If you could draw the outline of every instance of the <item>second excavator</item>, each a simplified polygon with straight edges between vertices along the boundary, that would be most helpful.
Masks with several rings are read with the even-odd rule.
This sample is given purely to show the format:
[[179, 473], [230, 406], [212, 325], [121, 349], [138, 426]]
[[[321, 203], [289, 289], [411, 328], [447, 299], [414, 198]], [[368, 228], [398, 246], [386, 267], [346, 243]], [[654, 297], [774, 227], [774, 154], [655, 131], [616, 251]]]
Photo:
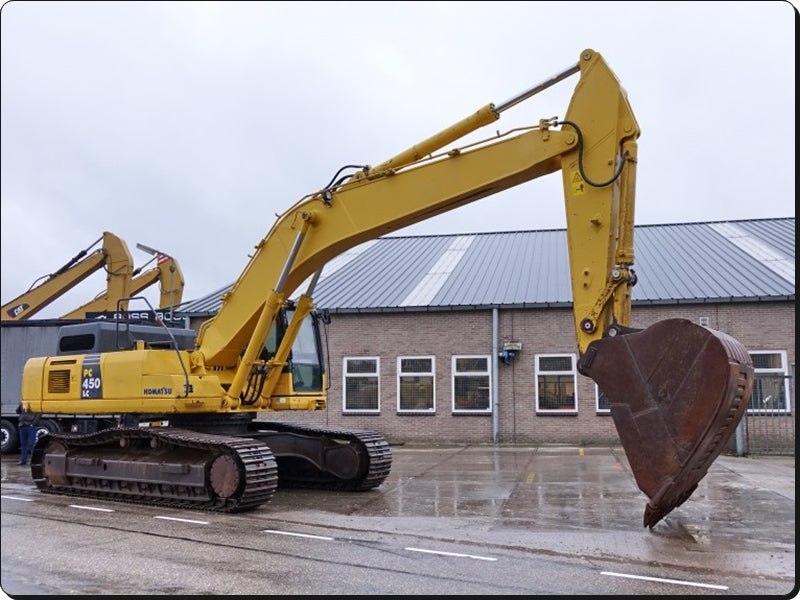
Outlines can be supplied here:
[[[106, 289], [90, 301], [62, 315], [60, 320], [83, 319], [90, 313], [112, 312], [126, 309], [129, 299], [158, 281], [160, 285], [160, 308], [164, 309], [173, 307], [181, 302], [185, 283], [178, 263], [174, 258], [144, 246], [148, 250], [156, 253], [156, 266], [143, 272], [144, 266], [134, 269], [132, 257], [124, 240], [107, 230], [100, 238], [74, 256], [69, 262], [53, 273], [39, 278], [27, 291], [3, 306], [0, 312], [3, 321], [26, 321], [100, 269], [104, 269], [106, 273]], [[101, 241], [103, 246], [95, 248]]]
[[[151, 347], [143, 340], [122, 351], [92, 353], [72, 344], [73, 354], [29, 359], [23, 375], [23, 402], [38, 412], [72, 412], [119, 415], [127, 426], [44, 436], [34, 448], [31, 473], [41, 492], [229, 512], [252, 508], [267, 502], [279, 484], [366, 491], [381, 484], [390, 472], [392, 452], [378, 433], [255, 420], [259, 412], [324, 410], [327, 400], [317, 312], [311, 299], [324, 264], [354, 246], [558, 170], [563, 183], [579, 370], [593, 379], [610, 399], [612, 415], [637, 483], [648, 498], [643, 521], [649, 528], [688, 498], [722, 449], [745, 411], [752, 387], [753, 369], [747, 350], [731, 336], [677, 318], [640, 330], [631, 325], [631, 291], [638, 277], [634, 271], [633, 222], [639, 127], [621, 84], [599, 53], [586, 48], [571, 67], [503, 103], [491, 104], [379, 165], [344, 166], [325, 187], [300, 199], [278, 218], [223, 301], [219, 312], [199, 329], [194, 349]], [[447, 150], [445, 146], [497, 120], [502, 112], [578, 72], [580, 76], [564, 118], [547, 118], [534, 125]], [[292, 293], [308, 284], [295, 302]]]
[[[111, 289], [99, 295], [91, 301], [74, 310], [62, 316], [61, 319], [82, 319], [93, 313], [111, 312], [126, 309], [128, 298], [137, 296], [144, 290], [157, 282], [159, 283], [159, 308], [164, 309], [172, 309], [182, 301], [185, 283], [181, 269], [176, 259], [164, 254], [158, 253], [151, 261], [133, 271], [132, 278], [127, 285], [127, 295], [123, 297], [116, 297]], [[157, 265], [145, 271], [141, 270], [155, 260]]]
[[[133, 260], [124, 240], [107, 231], [86, 249], [81, 251], [55, 272], [37, 279], [26, 292], [2, 306], [0, 313], [1, 320], [16, 321], [27, 320], [33, 316], [101, 268], [105, 270], [107, 283], [105, 297], [114, 299], [127, 298], [130, 294], [129, 286], [133, 271]], [[114, 310], [114, 301], [96, 305], [101, 310]], [[78, 309], [61, 318], [83, 318], [84, 314]], [[91, 250], [101, 242], [102, 247]]]

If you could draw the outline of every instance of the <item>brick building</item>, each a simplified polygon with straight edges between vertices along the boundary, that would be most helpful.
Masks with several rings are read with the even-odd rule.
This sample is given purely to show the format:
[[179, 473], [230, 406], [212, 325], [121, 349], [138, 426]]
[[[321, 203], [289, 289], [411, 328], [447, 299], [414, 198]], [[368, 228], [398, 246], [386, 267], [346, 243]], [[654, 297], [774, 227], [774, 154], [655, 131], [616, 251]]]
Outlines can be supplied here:
[[[269, 414], [273, 418], [379, 431], [393, 442], [547, 444], [616, 444], [618, 437], [605, 400], [592, 380], [577, 373], [578, 354], [572, 314], [565, 230], [552, 230], [432, 236], [386, 237], [361, 245], [327, 265], [315, 293], [316, 306], [331, 313], [324, 337], [328, 360], [328, 409], [313, 413]], [[632, 326], [645, 327], [668, 318], [684, 318], [734, 336], [749, 350], [756, 366], [756, 385], [741, 431], [748, 452], [794, 453], [794, 437], [794, 218], [740, 221], [635, 227], [636, 271], [640, 280], [633, 290]], [[218, 310], [224, 289], [179, 307], [195, 324]]]

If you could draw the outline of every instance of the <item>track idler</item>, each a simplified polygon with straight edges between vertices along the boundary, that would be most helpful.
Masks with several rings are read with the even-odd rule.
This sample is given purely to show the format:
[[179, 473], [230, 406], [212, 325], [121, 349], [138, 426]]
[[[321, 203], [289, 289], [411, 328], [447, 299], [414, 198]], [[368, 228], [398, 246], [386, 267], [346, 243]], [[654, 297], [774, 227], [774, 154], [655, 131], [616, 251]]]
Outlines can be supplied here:
[[592, 378], [609, 399], [611, 414], [638, 486], [650, 499], [645, 509], [643, 525], [650, 528], [689, 497], [727, 443], [746, 410], [752, 390], [754, 369], [747, 350], [734, 338], [683, 319], [667, 319], [642, 330], [611, 330], [619, 334], [592, 342], [578, 364], [580, 372]]

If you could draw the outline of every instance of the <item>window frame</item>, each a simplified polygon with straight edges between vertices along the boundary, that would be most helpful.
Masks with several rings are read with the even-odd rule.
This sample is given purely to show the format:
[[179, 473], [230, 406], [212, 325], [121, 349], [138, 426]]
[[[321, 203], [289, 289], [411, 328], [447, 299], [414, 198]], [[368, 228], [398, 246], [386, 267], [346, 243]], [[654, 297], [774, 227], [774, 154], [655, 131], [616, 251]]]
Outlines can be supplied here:
[[[380, 414], [381, 408], [381, 388], [380, 365], [380, 356], [343, 356], [342, 377], [342, 410], [343, 414]], [[376, 379], [377, 387], [377, 408], [373, 409], [365, 408], [347, 408], [347, 386], [348, 378], [372, 378]], [[374, 361], [376, 369], [374, 373], [349, 373], [348, 368], [348, 361], [352, 360], [369, 361]]]
[[[396, 410], [398, 414], [435, 414], [436, 410], [436, 359], [435, 355], [405, 355], [397, 357], [396, 381], [397, 391]], [[427, 408], [402, 408], [401, 403], [402, 399], [401, 392], [402, 377], [429, 377], [431, 381], [431, 407]], [[429, 373], [419, 372], [404, 372], [402, 369], [402, 360], [431, 360], [431, 369]]]
[[[786, 350], [751, 350], [747, 352], [751, 358], [755, 355], [776, 355], [780, 357], [781, 366], [773, 368], [754, 368], [754, 385], [753, 392], [748, 400], [746, 415], [792, 415], [792, 410], [790, 377], [788, 369], [788, 359]], [[784, 408], [751, 408], [753, 401], [753, 396], [756, 392], [756, 383], [760, 375], [767, 377], [773, 377], [780, 376], [782, 379], [782, 390], [785, 396]]]
[[[451, 360], [451, 413], [453, 414], [491, 415], [493, 413], [494, 401], [493, 394], [492, 359], [491, 355], [452, 355]], [[460, 408], [456, 407], [456, 377], [488, 377], [488, 406], [484, 409], [480, 409]], [[486, 359], [486, 371], [471, 371], [461, 372], [457, 371], [457, 363], [458, 359]]]
[[[595, 410], [596, 414], [601, 415], [611, 415], [610, 406], [610, 401], [605, 393], [603, 393], [599, 386], [595, 383]], [[601, 407], [601, 400], [603, 396], [604, 396], [609, 404], [608, 408]]]
[[[534, 391], [535, 413], [538, 415], [577, 415], [579, 406], [578, 399], [577, 362], [575, 353], [542, 353], [534, 355]], [[540, 403], [539, 390], [539, 377], [548, 375], [555, 376], [571, 376], [573, 389], [573, 408], [542, 408]], [[540, 361], [545, 358], [568, 358], [570, 359], [571, 367], [571, 371], [542, 371], [540, 368]]]

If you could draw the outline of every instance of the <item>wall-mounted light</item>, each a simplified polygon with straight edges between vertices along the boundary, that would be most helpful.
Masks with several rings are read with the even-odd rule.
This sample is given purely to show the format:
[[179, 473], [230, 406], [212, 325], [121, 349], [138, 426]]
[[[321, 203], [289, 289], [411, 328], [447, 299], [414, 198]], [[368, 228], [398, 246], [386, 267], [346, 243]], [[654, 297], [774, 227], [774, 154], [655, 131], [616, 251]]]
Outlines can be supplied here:
[[505, 342], [499, 355], [505, 364], [511, 364], [512, 361], [522, 349], [522, 345], [521, 342]]

